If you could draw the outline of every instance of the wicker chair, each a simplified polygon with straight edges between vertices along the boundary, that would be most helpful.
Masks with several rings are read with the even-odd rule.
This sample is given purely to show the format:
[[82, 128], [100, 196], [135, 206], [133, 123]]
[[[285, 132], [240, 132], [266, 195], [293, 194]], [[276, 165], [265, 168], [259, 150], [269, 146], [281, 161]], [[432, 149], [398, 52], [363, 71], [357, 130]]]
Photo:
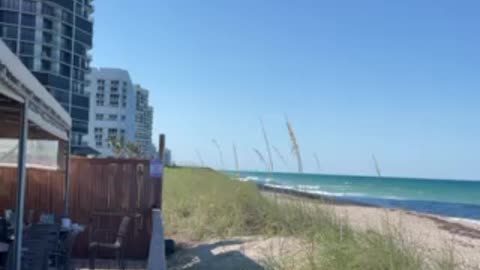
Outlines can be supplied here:
[[125, 244], [128, 231], [129, 225], [131, 218], [127, 216], [124, 216], [121, 221], [114, 243], [109, 243], [99, 242], [93, 241], [96, 236], [96, 234], [101, 232], [105, 233], [112, 232], [109, 230], [97, 229], [93, 231], [90, 235], [89, 248], [89, 265], [90, 269], [95, 269], [95, 261], [97, 254], [98, 249], [101, 248], [111, 250], [115, 252], [116, 259], [119, 265], [120, 269], [125, 269], [125, 263], [124, 256]]

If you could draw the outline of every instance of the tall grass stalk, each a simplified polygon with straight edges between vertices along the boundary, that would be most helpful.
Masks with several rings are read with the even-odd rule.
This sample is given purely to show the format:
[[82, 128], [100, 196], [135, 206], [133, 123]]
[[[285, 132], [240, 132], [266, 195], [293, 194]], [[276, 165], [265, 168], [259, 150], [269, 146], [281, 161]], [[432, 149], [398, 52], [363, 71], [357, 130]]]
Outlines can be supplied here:
[[260, 122], [262, 131], [264, 138], [267, 152], [269, 160], [269, 171], [272, 172], [273, 172], [274, 168], [272, 156], [270, 146], [269, 140], [267, 135], [263, 120], [264, 119], [260, 118]]
[[376, 158], [374, 154], [372, 154], [372, 158], [374, 163], [375, 169], [378, 177], [382, 177], [381, 170], [378, 163]]
[[235, 166], [238, 177], [240, 174], [239, 164], [237, 152], [235, 143], [233, 143], [233, 151]]
[[286, 118], [286, 122], [287, 128], [292, 146], [292, 152], [296, 158], [297, 159], [298, 171], [299, 173], [303, 173], [303, 165], [301, 156], [300, 152], [300, 148], [294, 131], [292, 126], [287, 117]]
[[253, 149], [253, 150], [257, 155], [260, 161], [262, 162], [265, 167], [268, 172], [269, 170], [269, 166], [263, 155], [258, 149], [254, 148]]
[[220, 164], [222, 169], [226, 168], [225, 167], [224, 161], [223, 158], [223, 154], [220, 146], [218, 142], [214, 139], [212, 139], [212, 142], [216, 148], [218, 152], [219, 156]]
[[288, 168], [288, 164], [285, 158], [281, 153], [277, 147], [273, 146], [272, 147], [276, 153], [278, 157], [282, 162], [285, 167]]
[[319, 159], [316, 153], [313, 153], [313, 156], [315, 160], [318, 172], [319, 171], [321, 171], [321, 167], [320, 164]]

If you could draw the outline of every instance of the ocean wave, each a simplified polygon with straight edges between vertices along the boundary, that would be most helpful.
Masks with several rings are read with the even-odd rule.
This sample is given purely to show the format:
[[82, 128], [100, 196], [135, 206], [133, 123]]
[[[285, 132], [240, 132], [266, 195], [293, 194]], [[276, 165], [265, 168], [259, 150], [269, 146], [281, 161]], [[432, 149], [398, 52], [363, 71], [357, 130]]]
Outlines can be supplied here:
[[295, 186], [276, 184], [264, 184], [267, 186], [280, 189], [291, 190], [307, 193], [318, 195], [336, 197], [343, 197], [350, 196], [361, 197], [365, 197], [368, 195], [361, 193], [338, 192], [329, 192], [321, 190], [320, 191], [318, 186], [314, 186], [304, 185]]
[[242, 177], [238, 178], [238, 180], [246, 182], [251, 181], [258, 181], [259, 179], [258, 177], [254, 176], [245, 176], [247, 177]]
[[307, 190], [318, 190], [319, 188], [319, 186], [313, 185], [297, 185], [298, 189]]
[[463, 222], [468, 223], [474, 225], [480, 226], [480, 220], [477, 220], [464, 218], [448, 217], [450, 218], [446, 218], [447, 220], [455, 222]]

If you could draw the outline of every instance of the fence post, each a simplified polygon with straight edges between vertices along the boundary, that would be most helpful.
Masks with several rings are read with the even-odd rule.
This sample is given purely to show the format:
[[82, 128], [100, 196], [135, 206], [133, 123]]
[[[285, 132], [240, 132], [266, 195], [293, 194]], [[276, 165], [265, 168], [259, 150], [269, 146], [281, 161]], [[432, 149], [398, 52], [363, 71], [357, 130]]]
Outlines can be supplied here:
[[[157, 208], [162, 209], [162, 200], [163, 180], [163, 173], [162, 176], [158, 179], [156, 179], [155, 186], [155, 197], [154, 204]], [[164, 165], [165, 145], [166, 141], [165, 136], [164, 134], [160, 134], [159, 139], [159, 160], [162, 165]]]

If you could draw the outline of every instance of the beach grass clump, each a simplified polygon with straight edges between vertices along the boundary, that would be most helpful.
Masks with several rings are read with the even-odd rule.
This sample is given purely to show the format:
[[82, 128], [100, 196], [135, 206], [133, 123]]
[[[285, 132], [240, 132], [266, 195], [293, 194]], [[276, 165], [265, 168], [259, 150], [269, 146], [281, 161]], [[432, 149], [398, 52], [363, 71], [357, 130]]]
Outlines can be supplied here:
[[175, 234], [179, 233], [195, 239], [221, 238], [236, 235], [248, 235], [257, 233], [261, 228], [265, 227], [264, 220], [265, 210], [262, 206], [265, 199], [257, 191], [255, 185], [232, 180], [225, 176], [210, 169], [178, 168], [180, 169], [166, 169], [166, 180], [164, 184], [164, 211], [167, 232]]
[[[274, 194], [262, 194], [254, 183], [234, 180], [227, 176], [210, 169], [188, 168], [170, 168], [165, 171], [164, 193], [164, 215], [166, 234], [176, 239], [200, 240], [221, 239], [240, 236], [248, 236], [281, 237], [298, 239], [303, 242], [302, 254], [294, 257], [301, 257], [303, 263], [294, 263], [296, 269], [369, 269], [373, 270], [416, 269], [454, 269], [450, 261], [426, 264], [420, 252], [402, 240], [402, 235], [395, 230], [373, 231], [361, 231], [353, 229], [347, 221], [337, 216], [329, 207], [312, 200], [294, 198], [288, 195], [278, 197]], [[281, 262], [271, 257], [265, 264], [266, 269], [290, 269], [292, 264], [285, 263], [285, 258], [278, 258]], [[281, 265], [289, 265], [287, 268]]]

